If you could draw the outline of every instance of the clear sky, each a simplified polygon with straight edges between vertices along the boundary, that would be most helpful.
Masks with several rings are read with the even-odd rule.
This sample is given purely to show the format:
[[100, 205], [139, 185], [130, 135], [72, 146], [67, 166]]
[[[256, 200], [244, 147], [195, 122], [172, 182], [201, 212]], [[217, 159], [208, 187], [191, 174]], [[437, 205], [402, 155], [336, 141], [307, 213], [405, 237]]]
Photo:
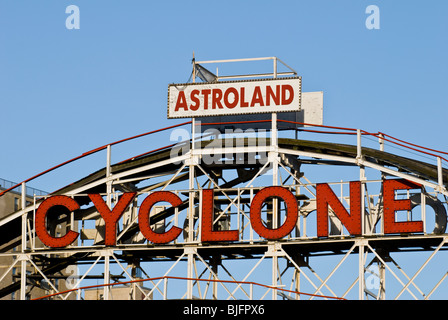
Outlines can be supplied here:
[[[202, 1], [94, 0], [0, 0], [0, 129], [1, 137], [0, 178], [19, 182], [60, 163], [107, 143], [181, 122], [167, 119], [167, 84], [186, 82], [190, 76], [193, 50], [197, 60], [208, 60], [276, 56], [295, 69], [302, 78], [303, 91], [324, 91], [324, 124], [328, 125], [363, 129], [372, 132], [382, 131], [398, 138], [448, 152], [447, 120], [448, 50], [448, 1], [436, 0], [337, 0], [258, 0]], [[97, 163], [91, 166], [87, 164], [29, 184], [36, 188], [52, 191], [98, 169]], [[80, 12], [79, 29], [68, 29], [66, 7], [76, 5]], [[370, 14], [365, 11], [369, 5], [376, 5], [379, 10], [379, 30], [365, 27]], [[168, 140], [157, 138], [143, 148], [128, 151], [130, 156], [170, 144]]]
[[[0, 177], [19, 182], [46, 169], [89, 150], [113, 141], [180, 122], [166, 119], [167, 87], [169, 83], [184, 82], [190, 77], [192, 52], [200, 60], [277, 56], [297, 71], [303, 81], [303, 91], [324, 91], [324, 124], [359, 128], [373, 132], [382, 131], [402, 139], [447, 152], [446, 123], [448, 114], [446, 93], [448, 64], [446, 39], [448, 2], [440, 1], [325, 0], [299, 1], [73, 1], [58, 0], [26, 1], [0, 0], [0, 74], [1, 138]], [[70, 15], [65, 9], [72, 4], [77, 5], [80, 12], [80, 29], [67, 29], [66, 20]], [[365, 10], [370, 5], [376, 5], [380, 11], [380, 29], [368, 29], [365, 24], [370, 15]], [[53, 187], [50, 182], [35, 182], [34, 186], [50, 191]], [[153, 146], [162, 146], [159, 140]]]

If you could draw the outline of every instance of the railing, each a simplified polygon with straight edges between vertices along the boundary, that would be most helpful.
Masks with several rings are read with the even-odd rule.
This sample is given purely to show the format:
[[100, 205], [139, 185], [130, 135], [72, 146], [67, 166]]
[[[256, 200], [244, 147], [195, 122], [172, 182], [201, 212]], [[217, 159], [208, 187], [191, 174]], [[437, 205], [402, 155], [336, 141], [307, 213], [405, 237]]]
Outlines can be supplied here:
[[[360, 129], [333, 126], [321, 125], [278, 119], [277, 122], [289, 123], [295, 125], [320, 128], [325, 129], [333, 129], [333, 131], [327, 130], [316, 130], [299, 127], [295, 129], [297, 131], [314, 133], [348, 135], [353, 135], [370, 136], [375, 137], [384, 142], [386, 141], [392, 144], [406, 148], [410, 150], [438, 158], [448, 163], [448, 159], [444, 156], [448, 156], [448, 152], [444, 152], [439, 150], [428, 148], [402, 140], [381, 132], [373, 133]], [[243, 124], [254, 123], [271, 122], [271, 120], [258, 120], [256, 121], [234, 121], [230, 122], [208, 123], [201, 123], [201, 125], [207, 126], [211, 125], [232, 124]]]
[[[21, 188], [21, 184], [4, 179], [0, 178], [0, 190], [4, 189], [5, 190], [11, 191], [19, 194], [22, 192]], [[48, 194], [49, 193], [35, 188], [29, 187], [27, 186], [25, 191], [26, 195], [30, 197], [37, 196], [43, 196]]]
[[[361, 138], [366, 136], [378, 138], [381, 150], [386, 142], [409, 151], [415, 152], [420, 155], [432, 157], [434, 162], [438, 169], [438, 185], [443, 188], [442, 174], [443, 166], [448, 167], [448, 152], [438, 150], [425, 147], [402, 140], [381, 132], [374, 133], [368, 132], [364, 130], [351, 128], [304, 123], [278, 119], [277, 122], [289, 123], [297, 127], [292, 130], [300, 132], [314, 133], [336, 135], [357, 135], [357, 147], [360, 152], [362, 147], [361, 142]], [[109, 149], [113, 146], [142, 137], [193, 123], [188, 121], [179, 124], [151, 131], [110, 143], [86, 152], [80, 155], [33, 176], [17, 184], [11, 185], [0, 193], [0, 197], [9, 192], [17, 189], [24, 183], [26, 183], [64, 166], [76, 161], [94, 154], [100, 151]], [[210, 123], [203, 123], [200, 125], [229, 124], [243, 124], [252, 123], [271, 122], [271, 120], [259, 120], [255, 121], [241, 121]], [[145, 154], [173, 146], [175, 144], [156, 149], [128, 159], [129, 160]], [[319, 128], [324, 130], [309, 129], [311, 127]]]
[[[288, 294], [292, 294], [298, 296], [306, 296], [314, 298], [342, 300], [347, 300], [343, 298], [313, 294], [276, 287], [253, 282], [228, 280], [207, 279], [179, 277], [171, 276], [162, 276], [160, 277], [141, 279], [105, 284], [101, 284], [81, 287], [67, 290], [43, 296], [32, 300], [40, 300], [47, 299], [61, 295], [66, 294], [66, 299], [71, 292], [79, 292], [83, 290], [116, 286], [119, 285], [124, 285], [140, 283], [151, 281], [159, 281], [150, 291], [145, 297], [149, 297], [160, 284], [163, 279], [163, 286], [164, 290], [162, 293], [164, 300], [167, 299], [167, 280], [181, 280], [198, 282], [219, 283], [224, 286], [224, 284], [234, 284], [239, 286], [244, 285], [249, 285], [249, 299], [252, 301], [253, 287], [265, 288], [269, 290], [274, 290], [279, 291], [285, 294], [284, 297]], [[262, 298], [269, 292], [267, 290]], [[233, 296], [232, 293], [229, 297]], [[248, 292], [242, 290], [246, 293]]]
[[31, 177], [25, 180], [20, 183], [14, 185], [5, 190], [0, 193], [0, 197], [9, 192], [19, 187], [24, 183], [27, 183], [50, 172], [62, 167], [68, 164], [76, 161], [103, 150], [107, 150], [109, 148], [114, 145], [120, 144], [124, 142], [132, 140], [159, 132], [185, 125], [191, 123], [191, 121], [155, 130], [131, 137], [113, 142], [94, 149], [84, 153], [77, 157], [73, 158], [53, 167]]

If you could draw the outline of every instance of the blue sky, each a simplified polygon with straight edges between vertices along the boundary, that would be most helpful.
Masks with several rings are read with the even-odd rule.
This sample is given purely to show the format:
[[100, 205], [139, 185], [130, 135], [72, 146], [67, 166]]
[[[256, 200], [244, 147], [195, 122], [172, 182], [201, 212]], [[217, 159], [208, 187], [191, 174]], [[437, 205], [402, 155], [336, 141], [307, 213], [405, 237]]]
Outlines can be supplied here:
[[[166, 97], [168, 83], [185, 82], [190, 75], [192, 52], [200, 60], [277, 56], [297, 71], [302, 78], [304, 91], [324, 91], [324, 124], [358, 128], [374, 132], [381, 131], [412, 142], [441, 150], [448, 150], [445, 127], [447, 117], [446, 76], [448, 69], [446, 32], [448, 3], [440, 1], [406, 1], [356, 0], [328, 1], [97, 1], [18, 1], [0, 0], [0, 90], [2, 149], [0, 177], [15, 181], [20, 181], [79, 154], [110, 142], [179, 122], [166, 119]], [[73, 3], [80, 9], [80, 29], [67, 30], [65, 23], [68, 16], [64, 9]], [[377, 5], [380, 10], [380, 30], [366, 29], [366, 6]], [[37, 181], [35, 187], [52, 190], [50, 183]]]

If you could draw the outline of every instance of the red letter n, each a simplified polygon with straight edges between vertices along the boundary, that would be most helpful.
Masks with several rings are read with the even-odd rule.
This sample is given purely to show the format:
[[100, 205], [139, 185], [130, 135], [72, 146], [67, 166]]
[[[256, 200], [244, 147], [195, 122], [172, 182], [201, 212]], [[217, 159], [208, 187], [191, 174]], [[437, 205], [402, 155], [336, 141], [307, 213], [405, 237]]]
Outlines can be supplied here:
[[350, 215], [327, 183], [317, 184], [316, 188], [317, 196], [317, 233], [318, 237], [328, 237], [328, 206], [331, 207], [335, 214], [351, 235], [362, 235], [361, 218], [361, 184], [360, 181], [350, 182]]

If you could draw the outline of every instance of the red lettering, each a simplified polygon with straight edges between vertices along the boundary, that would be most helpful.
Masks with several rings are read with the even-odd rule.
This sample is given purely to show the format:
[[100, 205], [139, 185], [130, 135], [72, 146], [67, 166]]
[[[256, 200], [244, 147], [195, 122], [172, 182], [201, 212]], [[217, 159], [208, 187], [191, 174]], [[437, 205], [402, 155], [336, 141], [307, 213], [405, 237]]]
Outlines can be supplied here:
[[203, 94], [204, 100], [204, 110], [207, 110], [208, 108], [208, 103], [209, 99], [208, 98], [211, 92], [211, 89], [204, 89], [200, 92]]
[[[281, 239], [289, 234], [296, 225], [298, 217], [298, 207], [296, 198], [293, 193], [286, 188], [278, 186], [264, 187], [254, 196], [250, 208], [250, 222], [252, 227], [260, 236], [269, 240]], [[351, 235], [362, 235], [362, 229], [361, 182], [353, 180], [350, 184], [350, 213], [344, 206], [327, 183], [316, 184], [317, 220], [317, 237], [329, 237], [329, 206]], [[409, 199], [403, 200], [395, 198], [395, 190], [421, 189], [421, 185], [402, 179], [394, 180], [383, 180], [384, 234], [423, 232], [423, 221], [409, 221], [397, 222], [395, 216], [396, 211], [411, 210], [411, 203]], [[73, 199], [67, 196], [60, 195], [50, 197], [44, 200], [37, 209], [35, 219], [35, 228], [37, 237], [47, 246], [56, 248], [68, 246], [76, 240], [79, 233], [69, 230], [64, 236], [56, 237], [48, 230], [47, 220], [51, 219], [53, 214], [58, 214], [72, 212], [80, 208], [78, 203]], [[138, 215], [138, 222], [140, 230], [148, 241], [158, 244], [174, 241], [183, 232], [181, 228], [174, 226], [169, 230], [162, 233], [152, 230], [150, 222], [150, 213], [154, 204], [158, 202], [169, 202], [174, 209], [182, 204], [181, 198], [172, 192], [166, 191], [156, 191], [145, 198], [140, 207]], [[135, 192], [123, 193], [118, 202], [111, 211], [100, 194], [92, 194], [88, 195], [105, 222], [104, 245], [111, 246], [116, 245], [117, 222], [136, 196]], [[239, 230], [214, 230], [214, 189], [203, 189], [202, 193], [201, 232], [201, 241], [207, 242], [228, 241], [239, 241]], [[284, 201], [286, 206], [285, 219], [281, 226], [273, 229], [266, 226], [262, 220], [262, 208], [266, 201], [274, 198]], [[235, 94], [235, 88], [228, 92]]]
[[186, 111], [188, 111], [188, 108], [184, 91], [179, 91], [179, 93], [175, 108], [175, 111], [177, 111], [181, 108], [185, 110]]
[[44, 200], [37, 209], [35, 219], [35, 226], [36, 234], [43, 244], [47, 246], [56, 248], [68, 246], [75, 241], [79, 234], [79, 233], [69, 230], [64, 236], [60, 237], [55, 237], [51, 236], [47, 229], [47, 225], [46, 220], [48, 212], [53, 208], [60, 206], [64, 207], [70, 211], [74, 211], [80, 208], [77, 202], [73, 199], [67, 196], [60, 195], [58, 196], [53, 196]]
[[316, 188], [317, 200], [317, 237], [328, 237], [328, 206], [330, 206], [338, 218], [347, 229], [350, 234], [355, 235], [362, 235], [361, 218], [361, 183], [357, 181], [358, 182], [350, 182], [350, 215], [347, 211], [329, 185], [325, 183], [317, 184]]
[[200, 105], [200, 101], [197, 95], [199, 95], [200, 91], [198, 90], [192, 90], [190, 97], [192, 101], [195, 103], [190, 105], [190, 110], [194, 111], [198, 110]]
[[90, 194], [88, 195], [105, 222], [105, 246], [112, 246], [116, 245], [116, 237], [117, 223], [125, 211], [128, 206], [134, 198], [136, 194], [135, 192], [130, 192], [128, 193], [124, 193], [119, 199], [118, 203], [114, 207], [112, 211], [104, 201], [100, 194]]
[[207, 242], [222, 241], [238, 241], [238, 230], [234, 230], [216, 231], [213, 230], [214, 212], [214, 207], [213, 194], [215, 192], [211, 189], [202, 189], [202, 217], [201, 222], [202, 226], [201, 233], [201, 241]]
[[[264, 188], [257, 193], [253, 199], [250, 210], [250, 219], [252, 227], [259, 235], [269, 240], [280, 239], [289, 234], [296, 225], [298, 217], [298, 210], [297, 201], [294, 195], [286, 188], [278, 186], [273, 186]], [[287, 209], [285, 222], [283, 223], [281, 227], [274, 229], [267, 228], [263, 223], [261, 217], [261, 210], [264, 202], [271, 197], [281, 198], [286, 203]]]
[[212, 92], [212, 109], [216, 109], [216, 107], [222, 109], [223, 107], [221, 103], [222, 95], [222, 90], [220, 89], [213, 89]]
[[272, 97], [272, 101], [273, 99], [275, 105], [280, 105], [280, 85], [276, 85], [276, 90], [275, 95], [271, 86], [267, 86], [266, 89], [266, 105], [269, 106], [270, 106], [270, 100]]
[[[282, 85], [282, 105], [287, 105], [291, 103], [293, 101], [294, 97], [294, 91], [292, 86], [290, 85]], [[286, 93], [289, 92], [289, 96], [290, 97], [286, 98]]]
[[150, 212], [154, 204], [158, 202], [166, 202], [170, 203], [174, 208], [182, 204], [182, 200], [175, 194], [171, 192], [167, 191], [158, 191], [149, 195], [142, 203], [139, 210], [138, 216], [139, 222], [139, 226], [140, 230], [146, 239], [154, 243], [168, 243], [174, 240], [179, 236], [182, 231], [182, 229], [176, 226], [172, 226], [169, 231], [162, 233], [158, 233], [152, 230], [150, 224]]
[[404, 233], [423, 232], [423, 221], [417, 221], [395, 222], [395, 211], [406, 210], [411, 210], [411, 202], [409, 199], [405, 200], [395, 200], [395, 190], [405, 190], [421, 188], [421, 185], [402, 179], [397, 180], [384, 180], [383, 183], [384, 211], [384, 234], [399, 233]]
[[[224, 103], [226, 107], [231, 109], [235, 107], [238, 103], [239, 98], [237, 89], [233, 87], [231, 87], [227, 89], [224, 94]], [[229, 99], [229, 94], [231, 94], [231, 92], [234, 96], [233, 102], [230, 102]]]
[[240, 89], [240, 107], [247, 107], [249, 106], [248, 102], [247, 102], [244, 100], [245, 96], [245, 89], [246, 88], [242, 87]]
[[260, 87], [258, 86], [256, 86], [254, 90], [254, 91], [251, 102], [250, 106], [252, 107], [256, 105], [257, 103], [261, 106], [264, 106], [264, 103]]

